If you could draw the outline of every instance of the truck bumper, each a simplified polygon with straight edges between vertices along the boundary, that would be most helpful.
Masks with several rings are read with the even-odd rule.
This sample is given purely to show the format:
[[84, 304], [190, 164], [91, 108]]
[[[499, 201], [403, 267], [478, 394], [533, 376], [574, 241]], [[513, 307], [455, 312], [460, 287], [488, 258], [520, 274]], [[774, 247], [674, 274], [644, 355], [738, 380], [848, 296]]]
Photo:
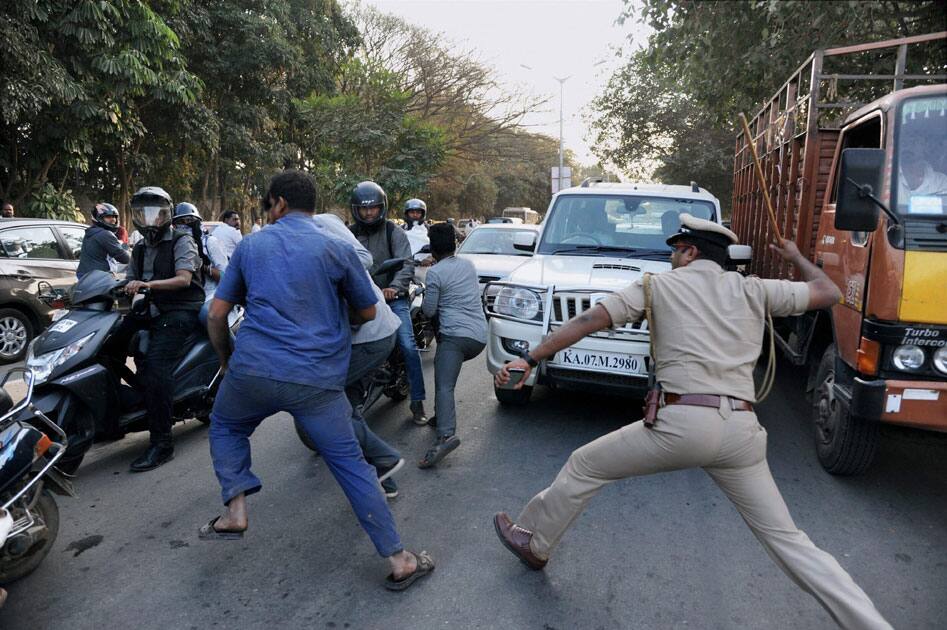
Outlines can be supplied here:
[[856, 377], [853, 386], [851, 400], [852, 414], [867, 420], [947, 433], [947, 382], [894, 380], [865, 380]]

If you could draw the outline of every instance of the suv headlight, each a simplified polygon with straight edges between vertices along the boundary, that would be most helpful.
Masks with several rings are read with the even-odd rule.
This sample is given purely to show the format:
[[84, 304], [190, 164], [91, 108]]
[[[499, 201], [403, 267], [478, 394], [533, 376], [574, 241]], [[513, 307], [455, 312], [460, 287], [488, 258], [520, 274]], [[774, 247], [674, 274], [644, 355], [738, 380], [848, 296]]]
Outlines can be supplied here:
[[947, 346], [942, 346], [933, 354], [933, 364], [936, 370], [943, 374], [947, 374]]
[[34, 384], [43, 384], [55, 369], [77, 354], [87, 342], [95, 336], [95, 331], [71, 344], [57, 350], [38, 356], [33, 355], [33, 342], [30, 346], [27, 355], [26, 365], [34, 373]]
[[539, 294], [532, 290], [520, 287], [501, 286], [493, 303], [494, 312], [519, 319], [530, 320], [541, 319], [542, 302]]
[[925, 353], [920, 347], [911, 345], [900, 345], [892, 352], [892, 363], [898, 370], [907, 371], [915, 371], [919, 369], [923, 366], [925, 359]]

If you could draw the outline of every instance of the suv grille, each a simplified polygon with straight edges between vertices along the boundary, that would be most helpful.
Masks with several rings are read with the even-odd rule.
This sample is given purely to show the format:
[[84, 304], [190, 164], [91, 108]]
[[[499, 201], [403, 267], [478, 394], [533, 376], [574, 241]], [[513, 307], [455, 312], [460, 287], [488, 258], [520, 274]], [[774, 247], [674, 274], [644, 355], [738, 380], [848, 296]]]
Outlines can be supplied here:
[[608, 269], [626, 271], [633, 271], [640, 272], [641, 270], [639, 267], [627, 265], [615, 264], [608, 264], [600, 263], [593, 265], [593, 269]]
[[[591, 295], [580, 293], [557, 292], [553, 295], [552, 310], [552, 315], [550, 319], [552, 324], [561, 324], [583, 313], [591, 308]], [[636, 330], [647, 329], [647, 326], [642, 327], [642, 322], [636, 322], [626, 327]]]

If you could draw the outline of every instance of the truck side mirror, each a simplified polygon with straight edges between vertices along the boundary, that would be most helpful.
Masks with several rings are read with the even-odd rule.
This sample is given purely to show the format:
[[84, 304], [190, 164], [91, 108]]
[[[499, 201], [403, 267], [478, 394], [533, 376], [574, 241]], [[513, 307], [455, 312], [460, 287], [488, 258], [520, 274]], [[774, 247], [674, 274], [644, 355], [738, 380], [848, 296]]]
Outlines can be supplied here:
[[869, 232], [874, 231], [878, 224], [880, 202], [877, 197], [881, 194], [883, 168], [885, 159], [885, 149], [865, 148], [850, 148], [842, 151], [841, 155], [839, 180], [835, 220], [835, 228], [840, 230]]
[[738, 244], [728, 245], [727, 256], [727, 264], [734, 267], [742, 265], [749, 265], [752, 259], [752, 247], [748, 245]]
[[536, 234], [527, 232], [520, 232], [515, 234], [514, 233], [513, 246], [515, 249], [528, 252], [532, 252], [535, 250]]

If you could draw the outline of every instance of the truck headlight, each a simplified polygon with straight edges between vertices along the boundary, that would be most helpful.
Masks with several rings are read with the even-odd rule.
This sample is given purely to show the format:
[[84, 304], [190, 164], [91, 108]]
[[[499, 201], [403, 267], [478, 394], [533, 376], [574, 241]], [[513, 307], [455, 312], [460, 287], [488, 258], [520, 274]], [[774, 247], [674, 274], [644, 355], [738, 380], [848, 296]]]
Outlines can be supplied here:
[[911, 345], [900, 345], [892, 352], [892, 363], [898, 370], [909, 371], [915, 371], [919, 369], [923, 366], [925, 358], [924, 352], [920, 347]]
[[542, 304], [538, 294], [530, 289], [506, 286], [501, 288], [494, 303], [495, 312], [520, 319], [531, 320], [535, 319], [540, 312]]
[[942, 346], [933, 354], [933, 364], [936, 370], [944, 374], [947, 374], [947, 346]]
[[34, 384], [38, 385], [44, 383], [55, 369], [77, 354], [87, 342], [95, 336], [94, 332], [69, 345], [54, 351], [38, 356], [34, 356], [32, 342], [28, 351], [26, 365], [34, 374]]

